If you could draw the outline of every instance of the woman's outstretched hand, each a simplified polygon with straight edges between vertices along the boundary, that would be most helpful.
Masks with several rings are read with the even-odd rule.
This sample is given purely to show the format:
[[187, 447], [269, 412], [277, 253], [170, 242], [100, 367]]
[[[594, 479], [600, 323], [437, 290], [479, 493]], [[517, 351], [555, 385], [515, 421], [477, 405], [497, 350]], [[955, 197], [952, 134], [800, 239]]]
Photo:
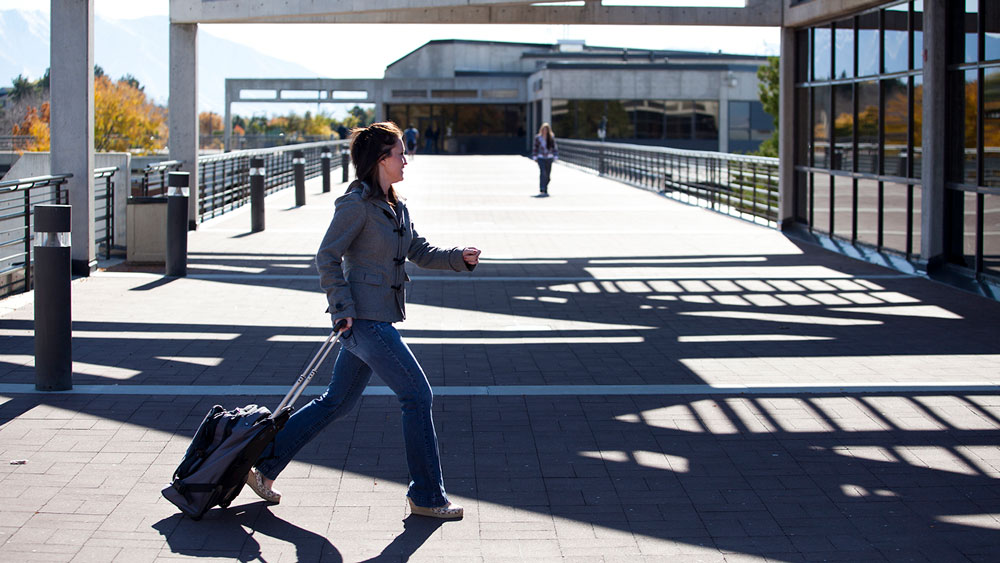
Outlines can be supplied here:
[[478, 264], [479, 257], [481, 253], [479, 249], [472, 247], [467, 247], [463, 249], [463, 260], [469, 265], [474, 265]]

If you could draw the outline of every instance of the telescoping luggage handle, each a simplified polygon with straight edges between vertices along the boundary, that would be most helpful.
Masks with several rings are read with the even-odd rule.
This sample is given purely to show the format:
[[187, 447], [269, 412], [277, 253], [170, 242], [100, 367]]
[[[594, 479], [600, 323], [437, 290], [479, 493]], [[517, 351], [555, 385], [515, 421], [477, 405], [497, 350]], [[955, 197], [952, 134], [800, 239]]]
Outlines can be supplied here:
[[287, 406], [295, 405], [294, 404], [316, 373], [319, 367], [325, 360], [329, 353], [339, 340], [341, 335], [340, 328], [344, 326], [345, 322], [340, 320], [335, 326], [333, 330], [289, 391], [278, 406], [272, 413], [270, 418], [274, 418]]

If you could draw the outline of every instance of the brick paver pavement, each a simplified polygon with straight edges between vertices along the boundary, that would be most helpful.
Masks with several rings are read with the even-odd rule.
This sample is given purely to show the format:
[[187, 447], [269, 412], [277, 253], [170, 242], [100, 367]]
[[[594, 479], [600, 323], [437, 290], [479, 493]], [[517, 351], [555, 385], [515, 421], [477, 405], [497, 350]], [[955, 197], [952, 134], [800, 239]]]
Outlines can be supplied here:
[[484, 261], [471, 276], [413, 269], [407, 321], [399, 325], [436, 389], [435, 409], [448, 492], [468, 509], [464, 521], [442, 523], [408, 515], [404, 502], [406, 471], [396, 403], [377, 380], [359, 408], [311, 443], [279, 479], [283, 503], [270, 507], [246, 490], [229, 509], [214, 509], [200, 523], [184, 518], [159, 495], [201, 418], [213, 403], [274, 405], [330, 328], [311, 262], [336, 197], [311, 180], [307, 206], [294, 208], [292, 189], [267, 198], [267, 231], [250, 235], [247, 208], [211, 220], [189, 235], [189, 277], [175, 280], [120, 264], [74, 283], [74, 393], [34, 394], [32, 304], [28, 297], [0, 300], [0, 560], [9, 561], [406, 561], [996, 561], [1000, 552], [1000, 346], [997, 331], [1000, 303], [794, 241], [771, 229], [716, 214], [558, 165], [548, 199], [535, 198], [537, 167], [524, 157], [417, 157], [401, 186], [420, 232], [437, 244], [482, 247]]

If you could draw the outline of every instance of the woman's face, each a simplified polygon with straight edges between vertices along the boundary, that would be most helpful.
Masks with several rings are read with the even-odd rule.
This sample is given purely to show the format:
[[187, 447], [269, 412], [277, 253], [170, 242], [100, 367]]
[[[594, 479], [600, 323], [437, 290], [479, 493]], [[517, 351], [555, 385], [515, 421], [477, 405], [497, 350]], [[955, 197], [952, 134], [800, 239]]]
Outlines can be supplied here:
[[379, 177], [384, 193], [388, 193], [389, 187], [398, 182], [403, 180], [403, 169], [407, 163], [404, 154], [404, 148], [402, 139], [398, 139], [390, 154], [379, 161]]

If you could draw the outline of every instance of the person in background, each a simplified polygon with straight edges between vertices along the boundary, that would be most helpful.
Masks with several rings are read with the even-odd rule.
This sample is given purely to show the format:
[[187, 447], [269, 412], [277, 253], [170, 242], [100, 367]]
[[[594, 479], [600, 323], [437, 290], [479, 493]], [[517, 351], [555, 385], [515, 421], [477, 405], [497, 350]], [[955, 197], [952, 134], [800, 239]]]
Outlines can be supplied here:
[[433, 246], [416, 232], [403, 199], [397, 194], [394, 185], [402, 180], [406, 162], [401, 130], [394, 123], [384, 122], [353, 130], [350, 152], [357, 178], [336, 201], [333, 217], [317, 253], [316, 262], [334, 326], [340, 329], [342, 344], [327, 391], [295, 412], [247, 476], [248, 486], [263, 499], [278, 504], [282, 494], [273, 488], [274, 480], [306, 444], [332, 422], [348, 413], [357, 403], [374, 373], [396, 394], [401, 409], [403, 434], [410, 480], [407, 495], [411, 513], [442, 519], [463, 518], [464, 508], [449, 501], [444, 487], [437, 436], [432, 417], [433, 393], [424, 372], [392, 323], [405, 319], [404, 284], [408, 278], [404, 266], [406, 259], [424, 268], [472, 271], [478, 263], [480, 251], [473, 247], [444, 249]]
[[419, 135], [418, 131], [411, 123], [408, 128], [403, 133], [403, 138], [405, 141], [406, 153], [409, 159], [415, 159], [415, 152]]
[[556, 142], [548, 122], [542, 124], [534, 140], [532, 157], [538, 164], [540, 171], [539, 197], [548, 197], [548, 187], [550, 178], [552, 163], [558, 159], [558, 151]]

